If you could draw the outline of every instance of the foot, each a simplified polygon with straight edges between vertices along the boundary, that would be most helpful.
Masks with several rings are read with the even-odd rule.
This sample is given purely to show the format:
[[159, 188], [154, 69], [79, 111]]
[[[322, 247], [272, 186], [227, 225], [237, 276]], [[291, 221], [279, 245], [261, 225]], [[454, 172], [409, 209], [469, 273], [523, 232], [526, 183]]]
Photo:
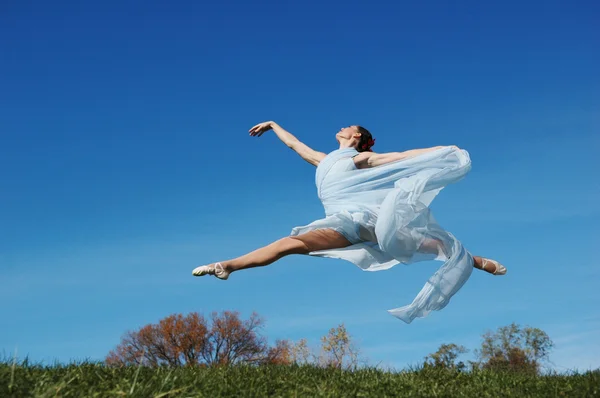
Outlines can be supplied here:
[[507, 271], [506, 267], [505, 267], [496, 261], [491, 259], [481, 258], [481, 269], [485, 271], [494, 275], [505, 275]]
[[218, 262], [213, 264], [198, 267], [193, 270], [192, 274], [195, 276], [213, 275], [220, 279], [224, 280], [228, 279], [230, 272], [223, 267], [221, 263]]

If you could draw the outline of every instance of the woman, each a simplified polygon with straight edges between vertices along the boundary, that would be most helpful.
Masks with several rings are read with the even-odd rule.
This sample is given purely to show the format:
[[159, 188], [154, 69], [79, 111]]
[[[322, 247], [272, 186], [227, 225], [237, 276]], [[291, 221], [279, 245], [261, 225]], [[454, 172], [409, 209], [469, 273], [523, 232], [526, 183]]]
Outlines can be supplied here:
[[504, 275], [507, 269], [496, 261], [471, 255], [452, 234], [442, 229], [435, 221], [428, 206], [437, 194], [447, 185], [463, 178], [472, 167], [468, 153], [454, 146], [430, 148], [380, 154], [370, 151], [375, 142], [368, 130], [360, 126], [344, 127], [335, 135], [340, 148], [326, 155], [310, 148], [273, 121], [258, 124], [250, 129], [250, 135], [258, 137], [272, 129], [280, 140], [317, 168], [316, 179], [318, 194], [325, 208], [326, 217], [305, 226], [293, 228], [291, 235], [238, 258], [198, 267], [192, 271], [194, 276], [213, 275], [226, 280], [232, 272], [269, 264], [292, 253], [343, 259], [352, 262], [367, 272], [387, 269], [399, 263], [407, 264], [425, 260], [439, 260], [445, 263], [429, 280], [411, 304], [388, 312], [409, 324], [415, 317], [424, 317], [432, 311], [442, 309], [466, 281], [474, 268], [496, 275]]

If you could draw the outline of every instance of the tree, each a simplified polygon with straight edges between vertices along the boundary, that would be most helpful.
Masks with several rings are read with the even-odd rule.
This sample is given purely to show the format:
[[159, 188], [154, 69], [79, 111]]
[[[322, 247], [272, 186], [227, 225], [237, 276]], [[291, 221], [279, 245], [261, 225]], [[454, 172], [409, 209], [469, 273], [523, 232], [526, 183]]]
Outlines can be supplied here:
[[432, 367], [448, 369], [464, 370], [466, 366], [462, 361], [456, 362], [459, 355], [469, 351], [462, 345], [458, 345], [451, 343], [453, 344], [442, 344], [436, 352], [427, 356], [425, 359], [425, 367]]
[[554, 345], [552, 341], [546, 333], [540, 329], [528, 327], [522, 328], [513, 322], [511, 325], [501, 327], [495, 332], [486, 332], [483, 336], [482, 348], [476, 352], [484, 369], [505, 370], [515, 371], [538, 374], [541, 369], [541, 365], [548, 357], [549, 353]]
[[308, 344], [307, 340], [303, 338], [296, 343], [290, 344], [290, 363], [301, 365], [314, 365], [319, 366], [352, 369], [356, 368], [362, 359], [358, 349], [344, 325], [340, 324], [338, 327], [330, 329], [327, 335], [320, 337], [321, 345], [318, 350], [313, 350]]
[[257, 363], [265, 359], [267, 355], [268, 347], [266, 338], [262, 336], [258, 333], [264, 322], [256, 313], [253, 313], [249, 319], [245, 321], [241, 320], [237, 312], [226, 311], [220, 315], [212, 313], [212, 327], [208, 335], [208, 349], [203, 359], [210, 365], [224, 365], [233, 364], [241, 362], [250, 363]]
[[321, 356], [320, 358], [323, 365], [338, 368], [356, 368], [358, 365], [359, 353], [357, 348], [353, 342], [343, 323], [336, 328], [330, 328], [328, 335], [322, 337]]
[[275, 346], [269, 349], [267, 356], [263, 362], [267, 364], [284, 365], [288, 365], [293, 363], [293, 347], [292, 343], [287, 340], [276, 340]]
[[237, 312], [225, 311], [220, 314], [211, 313], [211, 324], [201, 315], [195, 312], [187, 315], [175, 314], [160, 320], [158, 324], [149, 324], [142, 327], [137, 331], [126, 333], [117, 347], [108, 354], [105, 361], [109, 365], [183, 366], [204, 365], [226, 365], [238, 363], [283, 363], [290, 360], [289, 342], [278, 341], [275, 347], [269, 348], [266, 337], [259, 334], [264, 322], [255, 312], [246, 320], [242, 320]]
[[306, 339], [300, 339], [297, 343], [293, 345], [292, 350], [292, 362], [298, 364], [309, 364], [313, 356], [309, 347]]
[[192, 313], [184, 317], [180, 314], [171, 315], [161, 320], [156, 324], [145, 325], [136, 332], [127, 332], [118, 346], [107, 355], [106, 363], [111, 365], [122, 364], [139, 364], [151, 366], [167, 365], [174, 366], [179, 366], [196, 363], [204, 356], [207, 349], [207, 336], [208, 328], [204, 317], [196, 313]]

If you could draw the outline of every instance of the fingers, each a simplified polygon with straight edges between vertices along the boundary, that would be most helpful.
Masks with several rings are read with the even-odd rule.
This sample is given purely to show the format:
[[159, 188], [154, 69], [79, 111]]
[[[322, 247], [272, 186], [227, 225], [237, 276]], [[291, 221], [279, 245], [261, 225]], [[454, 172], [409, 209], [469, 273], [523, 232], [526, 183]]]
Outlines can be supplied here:
[[260, 137], [267, 129], [266, 128], [266, 123], [259, 123], [251, 128], [249, 131], [250, 135], [252, 136], [256, 136]]
[[256, 134], [257, 128], [261, 125], [256, 125], [252, 127], [249, 131], [250, 135], [253, 135], [255, 132]]
[[263, 126], [264, 123], [260, 123], [252, 127], [249, 131], [251, 133], [255, 133], [260, 131]]

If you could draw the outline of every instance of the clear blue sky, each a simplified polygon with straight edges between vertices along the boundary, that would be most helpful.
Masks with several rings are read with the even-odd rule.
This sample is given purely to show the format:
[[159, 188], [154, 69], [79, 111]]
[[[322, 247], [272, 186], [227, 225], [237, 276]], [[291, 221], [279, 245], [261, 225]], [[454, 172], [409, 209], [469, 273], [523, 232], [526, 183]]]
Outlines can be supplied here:
[[[372, 364], [399, 367], [416, 363], [446, 341], [477, 348], [482, 332], [515, 322], [545, 329], [557, 344], [552, 358], [558, 370], [600, 367], [599, 268], [595, 253], [600, 235], [599, 133], [600, 121], [600, 44], [597, 25], [600, 7], [593, 1], [505, 2], [322, 2], [234, 1], [222, 2], [71, 2], [7, 1], [0, 8], [0, 350], [40, 361], [101, 360], [125, 332], [177, 312], [239, 310], [245, 318], [254, 310], [265, 317], [268, 338], [309, 339], [313, 344], [332, 327], [344, 322]], [[288, 234], [291, 228], [324, 216], [314, 185], [314, 170], [270, 134], [257, 139], [246, 135], [252, 124], [273, 119], [316, 149], [326, 152], [336, 149], [335, 132], [344, 125], [362, 124], [373, 132], [380, 152], [453, 144], [469, 150], [474, 168], [465, 180], [444, 190], [433, 203], [434, 216], [474, 253], [499, 259], [509, 268], [505, 278], [477, 272], [444, 310], [406, 325], [385, 311], [409, 303], [440, 263], [423, 263], [370, 274], [340, 260], [291, 256], [272, 266], [234, 274], [228, 281], [190, 276], [195, 266], [237, 256]]]

